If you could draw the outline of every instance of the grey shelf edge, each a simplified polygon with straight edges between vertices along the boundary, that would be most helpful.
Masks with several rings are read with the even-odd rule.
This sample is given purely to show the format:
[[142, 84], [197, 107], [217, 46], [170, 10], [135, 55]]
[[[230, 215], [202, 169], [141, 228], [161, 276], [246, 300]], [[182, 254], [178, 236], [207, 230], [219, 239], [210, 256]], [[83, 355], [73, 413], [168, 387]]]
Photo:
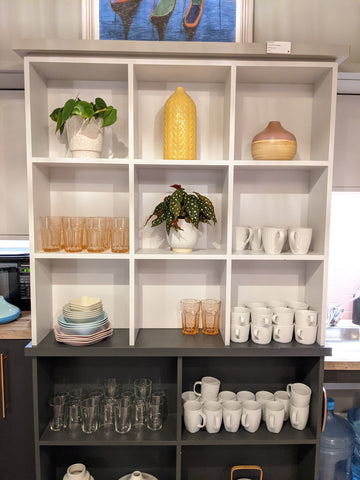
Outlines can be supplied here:
[[308, 44], [292, 44], [292, 54], [266, 54], [266, 43], [204, 42], [173, 42], [98, 40], [56, 39], [22, 39], [14, 42], [13, 49], [21, 58], [31, 54], [38, 55], [56, 54], [61, 55], [95, 55], [99, 56], [106, 55], [138, 56], [187, 57], [209, 57], [255, 59], [288, 59], [299, 60], [306, 59], [343, 62], [349, 55], [350, 45]]
[[250, 341], [243, 344], [237, 344], [233, 343], [229, 346], [225, 346], [220, 335], [212, 336], [203, 335], [200, 331], [197, 336], [187, 336], [181, 333], [181, 329], [144, 329], [139, 331], [135, 346], [128, 346], [129, 331], [125, 329], [114, 329], [114, 335], [94, 345], [84, 346], [72, 346], [58, 343], [52, 330], [38, 345], [33, 347], [30, 342], [25, 349], [25, 355], [32, 357], [86, 357], [90, 356], [99, 357], [198, 357], [206, 356], [219, 357], [260, 357], [265, 356], [288, 357], [323, 357], [331, 355], [331, 348], [318, 345], [301, 345], [294, 341], [289, 344], [283, 344], [272, 342], [267, 345], [258, 345]]

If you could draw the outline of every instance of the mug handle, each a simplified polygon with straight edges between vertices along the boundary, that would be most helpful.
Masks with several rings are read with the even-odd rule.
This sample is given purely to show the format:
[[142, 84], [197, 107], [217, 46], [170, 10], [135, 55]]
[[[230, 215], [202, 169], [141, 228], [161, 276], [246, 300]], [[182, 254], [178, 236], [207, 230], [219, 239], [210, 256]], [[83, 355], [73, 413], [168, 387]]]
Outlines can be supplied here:
[[273, 429], [275, 428], [275, 415], [271, 414], [273, 415], [270, 415], [269, 424], [270, 422], [270, 428]]
[[274, 330], [274, 337], [278, 338], [279, 340], [280, 336], [280, 329], [279, 327], [275, 329]]
[[264, 321], [264, 325], [267, 326], [271, 325], [272, 324], [268, 317], [264, 317], [263, 319]]
[[199, 412], [200, 415], [202, 419], [202, 424], [198, 424], [197, 426], [198, 428], [202, 428], [206, 426], [206, 417], [203, 412]]
[[289, 234], [289, 244], [290, 248], [293, 253], [297, 251], [296, 241], [295, 234], [297, 232], [293, 231], [290, 231]]
[[201, 381], [197, 381], [194, 383], [193, 390], [196, 396], [200, 397], [201, 395], [201, 393], [198, 393], [196, 390], [196, 386], [198, 385], [202, 385], [202, 382]]
[[291, 423], [293, 423], [296, 427], [298, 424], [298, 416], [296, 411], [294, 412], [293, 410], [291, 417]]
[[278, 232], [277, 238], [278, 244], [280, 247], [281, 243], [282, 245], [280, 252], [282, 251], [283, 245], [285, 241], [285, 234], [283, 230], [278, 230], [278, 231], [277, 234]]
[[247, 413], [243, 414], [242, 413], [241, 419], [241, 423], [243, 427], [248, 428], [249, 426], [249, 424], [247, 424], [247, 417], [248, 417]]
[[286, 390], [289, 397], [290, 399], [291, 395], [291, 390], [292, 384], [290, 383], [288, 384], [287, 385]]
[[254, 337], [258, 340], [260, 339], [259, 334], [260, 333], [259, 329], [255, 328], [254, 327], [254, 331], [253, 334], [254, 332]]
[[253, 230], [250, 228], [248, 228], [249, 235], [244, 244], [244, 247], [248, 244], [251, 239], [253, 235]]
[[302, 336], [303, 330], [301, 327], [300, 329], [298, 329], [296, 333], [297, 333], [298, 337], [302, 340], [303, 340]]
[[224, 417], [224, 425], [226, 429], [230, 429], [231, 427], [231, 416], [230, 414]]
[[237, 326], [237, 328], [235, 328], [235, 335], [236, 339], [239, 339], [240, 337], [240, 330]]

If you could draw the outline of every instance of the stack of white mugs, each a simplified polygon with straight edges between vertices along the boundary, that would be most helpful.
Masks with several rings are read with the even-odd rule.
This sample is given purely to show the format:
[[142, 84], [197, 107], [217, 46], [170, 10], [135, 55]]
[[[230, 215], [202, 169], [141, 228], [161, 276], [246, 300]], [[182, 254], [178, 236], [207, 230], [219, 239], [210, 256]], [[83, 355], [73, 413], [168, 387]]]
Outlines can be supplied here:
[[318, 316], [316, 311], [309, 309], [309, 305], [304, 302], [292, 301], [285, 302], [275, 300], [266, 302], [249, 302], [245, 304], [233, 307], [231, 314], [231, 342], [242, 343], [249, 341], [249, 336], [253, 342], [259, 344], [266, 344], [270, 343], [272, 339], [276, 342], [281, 343], [291, 343], [295, 334], [295, 340], [299, 343], [309, 345], [315, 343], [317, 335]]
[[[227, 432], [236, 433], [241, 426], [249, 433], [254, 433], [259, 429], [261, 421], [265, 422], [267, 430], [272, 433], [279, 433], [287, 419], [293, 428], [299, 430], [304, 430], [308, 422], [310, 401], [312, 392], [310, 387], [302, 383], [289, 383], [285, 390], [280, 390], [273, 393], [268, 391], [259, 391], [255, 393], [243, 390], [236, 393], [231, 391], [220, 391], [220, 380], [214, 377], [207, 376], [194, 383], [193, 391], [184, 391], [182, 395], [185, 428], [190, 433], [195, 433], [204, 427], [208, 433], [218, 433], [223, 425]], [[196, 390], [200, 384], [200, 393]]]

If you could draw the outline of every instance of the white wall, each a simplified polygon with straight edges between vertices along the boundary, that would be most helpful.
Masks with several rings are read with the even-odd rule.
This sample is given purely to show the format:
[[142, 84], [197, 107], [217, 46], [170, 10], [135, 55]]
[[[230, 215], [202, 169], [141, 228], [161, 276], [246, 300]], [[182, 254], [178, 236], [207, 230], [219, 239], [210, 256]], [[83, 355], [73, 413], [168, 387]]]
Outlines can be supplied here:
[[18, 67], [21, 60], [12, 50], [12, 44], [16, 39], [45, 38], [81, 38], [81, 0], [0, 0], [0, 69], [9, 69]]
[[338, 44], [351, 45], [350, 57], [339, 68], [344, 71], [353, 71], [354, 67], [351, 63], [360, 63], [360, 0], [254, 0], [254, 42], [265, 42], [269, 40], [290, 41], [297, 43], [303, 43]]

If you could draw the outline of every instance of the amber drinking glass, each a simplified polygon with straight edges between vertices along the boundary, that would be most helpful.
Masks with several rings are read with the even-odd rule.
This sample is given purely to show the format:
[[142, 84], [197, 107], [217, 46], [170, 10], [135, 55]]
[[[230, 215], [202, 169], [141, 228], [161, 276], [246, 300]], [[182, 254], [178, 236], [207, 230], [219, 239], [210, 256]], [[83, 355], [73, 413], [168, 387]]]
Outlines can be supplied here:
[[111, 232], [111, 251], [115, 253], [125, 253], [129, 251], [129, 219], [125, 217], [112, 217]]
[[85, 217], [62, 217], [62, 224], [64, 240], [64, 248], [66, 252], [78, 252], [82, 251], [83, 247], [83, 237], [84, 233]]
[[41, 241], [42, 247], [45, 252], [53, 252], [61, 250], [61, 217], [55, 216], [45, 216], [40, 218], [40, 223]]
[[107, 229], [106, 231], [107, 221], [107, 217], [88, 217], [85, 221], [87, 251], [93, 253], [99, 253], [105, 251], [106, 243], [106, 237]]
[[202, 333], [209, 335], [214, 335], [219, 333], [219, 328], [220, 312], [221, 302], [218, 300], [209, 299], [201, 301], [202, 321]]
[[185, 334], [192, 335], [197, 334], [199, 329], [200, 307], [200, 301], [195, 299], [185, 299], [181, 301], [181, 308], [182, 328], [182, 332]]

